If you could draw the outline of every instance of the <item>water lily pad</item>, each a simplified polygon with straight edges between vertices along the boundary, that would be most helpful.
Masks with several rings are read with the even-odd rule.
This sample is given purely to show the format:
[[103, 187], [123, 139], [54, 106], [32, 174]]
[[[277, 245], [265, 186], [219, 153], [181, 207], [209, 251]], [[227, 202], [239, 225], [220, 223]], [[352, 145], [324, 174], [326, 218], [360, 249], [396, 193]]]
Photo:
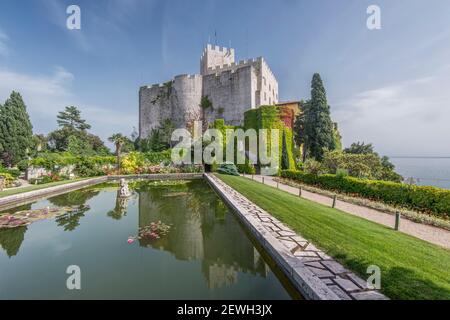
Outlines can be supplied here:
[[[8, 214], [0, 216], [0, 229], [13, 228], [28, 225], [34, 222], [41, 220], [53, 218], [58, 217], [65, 214], [72, 213], [77, 213], [80, 209], [81, 206], [70, 206], [66, 207], [49, 208], [51, 207], [30, 210], [20, 211], [13, 214], [8, 216]], [[84, 205], [84, 210], [86, 207]]]

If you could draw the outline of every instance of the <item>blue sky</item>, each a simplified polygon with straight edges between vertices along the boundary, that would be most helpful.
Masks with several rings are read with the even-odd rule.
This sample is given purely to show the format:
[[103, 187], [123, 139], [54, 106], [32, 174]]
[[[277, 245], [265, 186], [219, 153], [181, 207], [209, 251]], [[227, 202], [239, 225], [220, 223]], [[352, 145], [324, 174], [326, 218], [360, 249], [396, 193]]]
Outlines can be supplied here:
[[[264, 56], [279, 80], [281, 100], [309, 98], [311, 74], [319, 72], [324, 80], [334, 120], [338, 122], [346, 145], [358, 140], [373, 142], [380, 153], [391, 155], [423, 155], [450, 156], [450, 124], [450, 2], [446, 0], [403, 0], [389, 1], [341, 0], [227, 1], [205, 0], [178, 1], [122, 0], [20, 0], [1, 0], [0, 5], [0, 101], [4, 101], [13, 88], [24, 95], [36, 132], [48, 132], [56, 128], [56, 113], [67, 105], [77, 105], [93, 126], [92, 131], [104, 138], [117, 131], [129, 134], [138, 124], [138, 90], [141, 85], [163, 82], [177, 74], [198, 73], [200, 53], [208, 40], [214, 41], [214, 32], [217, 31], [218, 44], [235, 48], [238, 59]], [[80, 5], [82, 15], [82, 30], [66, 29], [66, 7], [71, 4]], [[366, 8], [372, 4], [380, 5], [382, 29], [369, 31], [366, 26]]]

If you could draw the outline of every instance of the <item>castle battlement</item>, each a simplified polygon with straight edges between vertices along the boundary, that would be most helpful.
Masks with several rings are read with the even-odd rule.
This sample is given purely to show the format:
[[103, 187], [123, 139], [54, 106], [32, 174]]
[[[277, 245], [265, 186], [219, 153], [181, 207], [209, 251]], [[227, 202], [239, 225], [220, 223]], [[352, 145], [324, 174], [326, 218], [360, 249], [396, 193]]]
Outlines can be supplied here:
[[162, 88], [166, 87], [168, 82], [173, 82], [188, 79], [201, 79], [202, 77], [202, 75], [198, 74], [183, 74], [175, 76], [173, 79], [172, 79], [166, 82], [153, 84], [149, 85], [143, 86], [139, 89], [145, 89], [158, 88]]
[[273, 77], [275, 78], [275, 77], [272, 71], [267, 63], [262, 56], [257, 58], [240, 60], [238, 63], [232, 62], [234, 63], [224, 64], [219, 66], [211, 67], [207, 69], [207, 73], [211, 74], [212, 73], [217, 73], [215, 74], [222, 72], [232, 69], [236, 70], [236, 69], [248, 66], [257, 64], [258, 63], [262, 64], [266, 68], [268, 73]]
[[216, 46], [214, 46], [210, 44], [207, 44], [207, 45], [203, 51], [201, 56], [201, 60], [202, 59], [206, 56], [208, 52], [213, 52], [223, 54], [229, 54], [234, 56], [235, 49], [231, 48]]
[[182, 74], [180, 75], [175, 76], [173, 80], [176, 81], [174, 80], [187, 79], [195, 79], [203, 77], [199, 74]]
[[224, 71], [231, 69], [237, 69], [239, 68], [248, 66], [253, 65], [261, 61], [262, 58], [258, 58], [256, 59], [241, 60], [237, 63], [234, 63], [236, 62], [216, 66], [214, 67], [209, 67], [207, 70], [208, 73], [216, 73]]

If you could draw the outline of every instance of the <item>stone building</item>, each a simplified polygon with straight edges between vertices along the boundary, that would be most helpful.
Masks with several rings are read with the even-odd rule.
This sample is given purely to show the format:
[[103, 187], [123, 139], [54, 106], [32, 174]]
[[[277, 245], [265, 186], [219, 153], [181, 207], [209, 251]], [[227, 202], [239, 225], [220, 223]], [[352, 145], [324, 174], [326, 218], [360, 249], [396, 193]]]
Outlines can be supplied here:
[[170, 119], [176, 128], [187, 127], [191, 121], [204, 119], [209, 123], [219, 118], [224, 119], [227, 124], [234, 125], [242, 125], [245, 111], [257, 108], [262, 105], [275, 105], [278, 101], [278, 82], [265, 60], [261, 57], [256, 59], [244, 60], [236, 62], [234, 49], [208, 45], [204, 50], [200, 60], [200, 74], [190, 75], [179, 75], [169, 82], [141, 87], [139, 94], [139, 136], [146, 139], [153, 129], [159, 128], [164, 120]]

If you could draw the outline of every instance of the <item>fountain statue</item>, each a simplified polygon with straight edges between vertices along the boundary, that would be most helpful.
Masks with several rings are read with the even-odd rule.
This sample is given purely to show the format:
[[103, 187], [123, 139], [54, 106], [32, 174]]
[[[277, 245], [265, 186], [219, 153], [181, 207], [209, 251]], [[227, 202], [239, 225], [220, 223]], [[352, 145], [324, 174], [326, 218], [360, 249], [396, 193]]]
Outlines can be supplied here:
[[120, 181], [119, 197], [122, 198], [127, 198], [131, 196], [131, 193], [129, 189], [128, 184], [125, 180], [125, 179], [122, 178]]

